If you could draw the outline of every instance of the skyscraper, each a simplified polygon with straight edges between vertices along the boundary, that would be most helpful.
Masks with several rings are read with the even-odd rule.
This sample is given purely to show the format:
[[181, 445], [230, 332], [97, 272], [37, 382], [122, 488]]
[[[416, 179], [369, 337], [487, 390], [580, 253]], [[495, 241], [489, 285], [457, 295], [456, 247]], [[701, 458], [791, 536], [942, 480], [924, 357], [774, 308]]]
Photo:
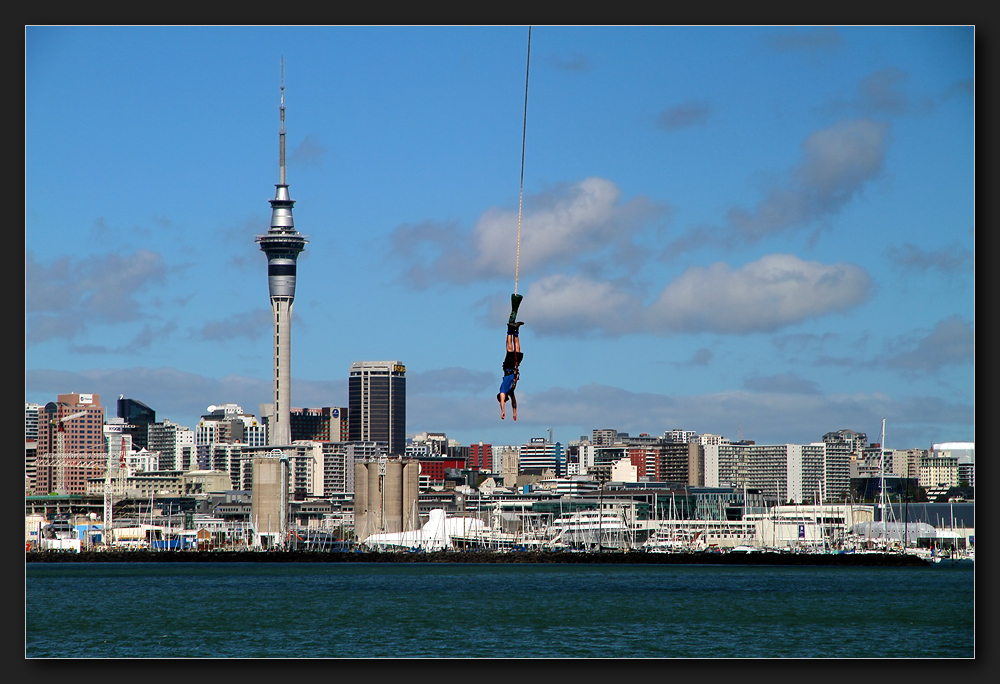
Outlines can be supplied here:
[[46, 404], [39, 427], [38, 436], [38, 457], [36, 475], [36, 493], [82, 494], [86, 492], [87, 478], [97, 476], [106, 466], [106, 447], [103, 433], [104, 411], [98, 394], [71, 393], [57, 395], [57, 401]]
[[390, 456], [402, 456], [405, 452], [406, 399], [405, 394], [405, 366], [398, 361], [364, 361], [351, 363], [349, 380], [349, 441], [373, 441], [387, 443]]
[[290, 423], [290, 374], [292, 309], [296, 285], [296, 259], [307, 243], [306, 238], [295, 230], [292, 212], [294, 201], [289, 197], [285, 164], [284, 86], [282, 75], [280, 111], [279, 150], [279, 181], [276, 185], [275, 199], [271, 200], [272, 212], [270, 228], [267, 234], [255, 238], [268, 259], [268, 281], [273, 323], [273, 412], [269, 426], [269, 444], [273, 446], [286, 446], [291, 444]]
[[136, 450], [148, 449], [148, 429], [149, 425], [156, 423], [155, 411], [140, 401], [128, 398], [121, 395], [117, 402], [117, 416], [124, 420], [125, 426], [122, 432], [132, 437], [132, 442]]

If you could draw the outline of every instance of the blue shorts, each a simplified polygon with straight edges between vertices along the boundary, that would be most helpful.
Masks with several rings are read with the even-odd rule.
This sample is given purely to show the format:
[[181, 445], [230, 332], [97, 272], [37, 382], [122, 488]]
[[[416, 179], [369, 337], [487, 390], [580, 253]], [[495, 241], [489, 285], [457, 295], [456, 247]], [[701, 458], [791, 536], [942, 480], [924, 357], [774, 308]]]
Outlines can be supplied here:
[[509, 396], [511, 392], [513, 392], [517, 383], [517, 373], [508, 373], [510, 374], [505, 374], [502, 380], [499, 391], [502, 394]]

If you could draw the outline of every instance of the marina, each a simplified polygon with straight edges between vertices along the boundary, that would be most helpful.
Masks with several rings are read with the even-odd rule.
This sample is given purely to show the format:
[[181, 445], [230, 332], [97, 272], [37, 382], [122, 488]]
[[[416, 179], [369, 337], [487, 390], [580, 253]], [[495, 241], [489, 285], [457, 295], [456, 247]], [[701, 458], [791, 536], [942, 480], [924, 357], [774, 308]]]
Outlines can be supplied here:
[[[748, 513], [739, 520], [678, 518], [659, 519], [640, 516], [634, 503], [603, 502], [600, 508], [544, 513], [526, 508], [488, 509], [457, 515], [433, 508], [418, 530], [376, 533], [361, 540], [339, 537], [334, 530], [310, 527], [290, 527], [285, 543], [267, 550], [327, 552], [340, 549], [381, 552], [491, 551], [582, 552], [718, 553], [753, 551], [778, 554], [801, 553], [906, 553], [933, 563], [944, 558], [975, 562], [974, 504], [966, 503], [928, 508], [928, 504], [886, 508], [889, 521], [872, 520], [879, 512], [875, 505], [829, 505], [776, 506], [763, 513]], [[106, 537], [101, 523], [87, 516], [49, 521], [38, 515], [26, 517], [26, 557], [42, 552], [201, 551], [262, 552], [252, 545], [253, 530], [245, 523], [194, 516], [187, 526], [172, 521], [117, 519], [113, 535]], [[905, 513], [908, 523], [892, 522], [896, 516]], [[939, 527], [925, 521], [936, 514]], [[940, 512], [951, 513], [941, 521]]]

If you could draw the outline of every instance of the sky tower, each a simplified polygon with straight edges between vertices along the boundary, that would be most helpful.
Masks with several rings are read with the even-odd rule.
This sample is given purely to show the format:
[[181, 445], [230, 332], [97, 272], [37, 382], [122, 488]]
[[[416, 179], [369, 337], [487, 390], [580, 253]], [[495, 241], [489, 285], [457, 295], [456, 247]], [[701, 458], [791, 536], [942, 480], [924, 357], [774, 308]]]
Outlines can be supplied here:
[[268, 279], [273, 325], [273, 398], [272, 419], [269, 428], [269, 444], [273, 446], [287, 446], [291, 444], [290, 423], [290, 373], [292, 309], [296, 283], [296, 259], [307, 243], [306, 238], [295, 230], [292, 212], [294, 200], [290, 199], [286, 179], [285, 157], [284, 88], [282, 63], [279, 146], [279, 181], [276, 185], [275, 199], [269, 201], [272, 207], [270, 229], [266, 235], [257, 236], [256, 240], [268, 261]]

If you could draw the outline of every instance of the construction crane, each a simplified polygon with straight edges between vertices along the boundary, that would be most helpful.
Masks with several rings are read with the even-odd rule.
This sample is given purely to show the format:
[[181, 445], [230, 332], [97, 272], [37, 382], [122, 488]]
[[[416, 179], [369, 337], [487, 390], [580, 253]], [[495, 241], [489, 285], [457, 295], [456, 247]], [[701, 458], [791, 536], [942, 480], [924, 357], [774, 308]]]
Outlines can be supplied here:
[[135, 426], [125, 424], [112, 426], [116, 428], [121, 427], [119, 455], [116, 460], [110, 437], [108, 447], [107, 464], [105, 473], [104, 496], [104, 513], [103, 517], [105, 545], [113, 545], [113, 512], [115, 481], [116, 479], [119, 492], [123, 492], [127, 470], [125, 436], [124, 430]]
[[116, 470], [120, 480], [125, 458], [125, 439], [123, 433], [121, 437], [120, 458], [116, 460], [110, 440], [107, 458], [107, 465], [105, 473], [103, 512], [104, 538], [106, 544], [110, 546], [113, 542], [113, 506], [114, 482]]
[[56, 490], [57, 494], [63, 495], [68, 493], [66, 485], [66, 461], [67, 459], [65, 451], [65, 423], [70, 420], [86, 415], [87, 411], [82, 411], [64, 417], [58, 420], [57, 431], [57, 485]]

